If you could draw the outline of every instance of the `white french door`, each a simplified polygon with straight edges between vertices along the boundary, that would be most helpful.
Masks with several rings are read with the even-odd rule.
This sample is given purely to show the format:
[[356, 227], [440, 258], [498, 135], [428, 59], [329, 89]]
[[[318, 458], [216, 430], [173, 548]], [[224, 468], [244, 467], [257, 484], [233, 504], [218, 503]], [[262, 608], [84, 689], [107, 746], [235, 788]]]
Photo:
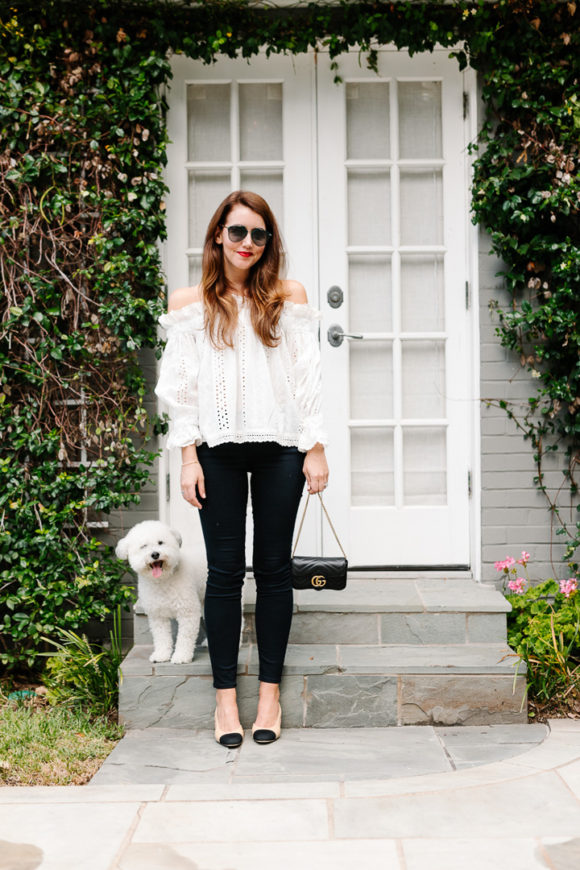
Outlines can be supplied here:
[[[169, 94], [168, 131], [170, 141], [166, 178], [170, 191], [167, 201], [168, 240], [164, 251], [164, 263], [170, 292], [178, 287], [196, 284], [200, 279], [203, 243], [208, 222], [218, 205], [232, 190], [247, 189], [255, 191], [267, 200], [279, 221], [285, 244], [288, 276], [302, 277], [317, 304], [316, 274], [317, 270], [315, 118], [314, 110], [315, 69], [310, 56], [306, 62], [289, 57], [257, 58], [250, 64], [241, 60], [222, 60], [211, 67], [179, 55], [172, 59], [173, 77]], [[180, 451], [175, 450], [165, 459], [169, 466], [169, 502], [162, 505], [162, 516], [183, 532], [195, 529], [195, 537], [201, 539], [197, 511], [183, 500], [180, 493]], [[303, 532], [304, 544], [313, 552], [320, 547], [319, 530], [314, 517]], [[252, 563], [252, 527], [249, 513], [247, 527], [247, 565]]]
[[332, 435], [333, 511], [349, 546], [348, 553], [354, 565], [385, 566], [467, 565], [469, 561], [468, 473], [470, 448], [470, 374], [466, 301], [466, 215], [462, 77], [443, 51], [411, 58], [402, 52], [379, 51], [379, 75], [363, 69], [353, 54], [339, 60], [343, 85], [336, 86], [328, 63], [318, 63], [318, 109], [320, 265], [321, 306], [324, 313], [321, 347], [324, 358], [326, 413]]
[[[166, 269], [170, 289], [198, 281], [204, 231], [216, 205], [234, 188], [254, 189], [269, 201], [281, 223], [289, 259], [288, 274], [306, 285], [311, 302], [322, 311], [320, 336], [323, 365], [324, 410], [330, 437], [329, 458], [331, 481], [325, 499], [353, 567], [466, 566], [470, 563], [470, 519], [468, 481], [472, 435], [470, 324], [465, 302], [467, 259], [466, 159], [463, 129], [463, 81], [455, 63], [443, 51], [412, 58], [398, 51], [379, 51], [379, 75], [362, 69], [355, 54], [340, 58], [341, 84], [335, 84], [326, 53], [245, 61], [223, 60], [210, 67], [179, 56], [173, 60], [174, 79], [169, 97], [168, 218]], [[317, 512], [312, 511], [300, 550], [334, 553], [337, 545]], [[170, 521], [183, 527], [193, 511], [179, 496], [177, 455], [173, 455]]]

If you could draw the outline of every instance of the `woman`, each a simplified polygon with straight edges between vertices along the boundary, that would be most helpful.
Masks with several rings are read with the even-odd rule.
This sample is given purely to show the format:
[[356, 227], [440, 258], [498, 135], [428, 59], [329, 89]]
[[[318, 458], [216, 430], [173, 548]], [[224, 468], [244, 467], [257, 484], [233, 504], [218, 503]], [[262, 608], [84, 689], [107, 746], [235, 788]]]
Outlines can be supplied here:
[[326, 442], [320, 411], [320, 372], [318, 344], [311, 328], [318, 315], [309, 305], [302, 284], [280, 278], [284, 257], [278, 226], [268, 204], [257, 194], [236, 190], [222, 202], [209, 223], [204, 246], [201, 284], [177, 290], [170, 296], [169, 313], [159, 320], [169, 334], [156, 392], [170, 407], [171, 430], [167, 446], [182, 448], [181, 488], [185, 499], [200, 510], [208, 561], [208, 576], [204, 615], [216, 695], [215, 737], [224, 747], [238, 747], [244, 738], [236, 700], [236, 679], [241, 620], [241, 593], [245, 572], [245, 532], [249, 471], [254, 528], [253, 565], [257, 593], [255, 617], [259, 662], [259, 699], [252, 735], [256, 743], [271, 743], [279, 737], [281, 725], [280, 684], [293, 609], [290, 552], [296, 514], [306, 478], [309, 494], [324, 490], [329, 478], [324, 449]]

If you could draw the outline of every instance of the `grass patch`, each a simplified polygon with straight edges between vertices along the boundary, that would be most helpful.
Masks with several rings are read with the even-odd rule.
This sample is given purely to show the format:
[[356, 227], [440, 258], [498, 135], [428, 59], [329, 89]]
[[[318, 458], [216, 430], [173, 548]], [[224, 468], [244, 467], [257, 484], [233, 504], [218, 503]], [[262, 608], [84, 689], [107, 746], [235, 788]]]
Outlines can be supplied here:
[[78, 709], [47, 706], [42, 700], [10, 702], [0, 691], [0, 785], [6, 786], [67, 785], [79, 785], [87, 783], [97, 771], [124, 733], [124, 728], [104, 716], [96, 716]]

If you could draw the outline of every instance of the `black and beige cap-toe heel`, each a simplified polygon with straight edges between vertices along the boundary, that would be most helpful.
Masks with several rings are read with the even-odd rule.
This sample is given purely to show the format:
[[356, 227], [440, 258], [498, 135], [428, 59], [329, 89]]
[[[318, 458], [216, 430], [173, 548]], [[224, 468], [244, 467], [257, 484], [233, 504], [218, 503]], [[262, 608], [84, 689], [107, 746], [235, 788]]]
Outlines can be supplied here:
[[257, 729], [255, 723], [252, 727], [252, 735], [255, 742], [259, 744], [268, 744], [274, 742], [280, 737], [281, 729], [281, 717], [282, 713], [281, 708], [279, 704], [278, 717], [273, 729]]
[[216, 741], [225, 747], [231, 749], [239, 747], [243, 740], [243, 734], [239, 732], [225, 732], [220, 729], [218, 725], [217, 708], [214, 715], [215, 735]]

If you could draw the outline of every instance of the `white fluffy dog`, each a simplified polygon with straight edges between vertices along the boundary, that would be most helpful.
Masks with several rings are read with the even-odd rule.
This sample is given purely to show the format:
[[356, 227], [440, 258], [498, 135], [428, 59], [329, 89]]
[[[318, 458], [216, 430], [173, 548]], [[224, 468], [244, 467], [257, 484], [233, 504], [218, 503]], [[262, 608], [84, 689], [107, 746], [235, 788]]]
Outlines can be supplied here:
[[[176, 664], [188, 663], [193, 660], [200, 625], [201, 609], [205, 591], [206, 565], [193, 553], [181, 548], [183, 538], [179, 532], [158, 521], [144, 521], [133, 527], [125, 537], [118, 542], [115, 552], [120, 559], [128, 560], [131, 567], [137, 574], [139, 599], [148, 617], [154, 648], [149, 661], [156, 662], [170, 661]], [[173, 641], [171, 619], [177, 619], [178, 627], [175, 648], [172, 655]]]

